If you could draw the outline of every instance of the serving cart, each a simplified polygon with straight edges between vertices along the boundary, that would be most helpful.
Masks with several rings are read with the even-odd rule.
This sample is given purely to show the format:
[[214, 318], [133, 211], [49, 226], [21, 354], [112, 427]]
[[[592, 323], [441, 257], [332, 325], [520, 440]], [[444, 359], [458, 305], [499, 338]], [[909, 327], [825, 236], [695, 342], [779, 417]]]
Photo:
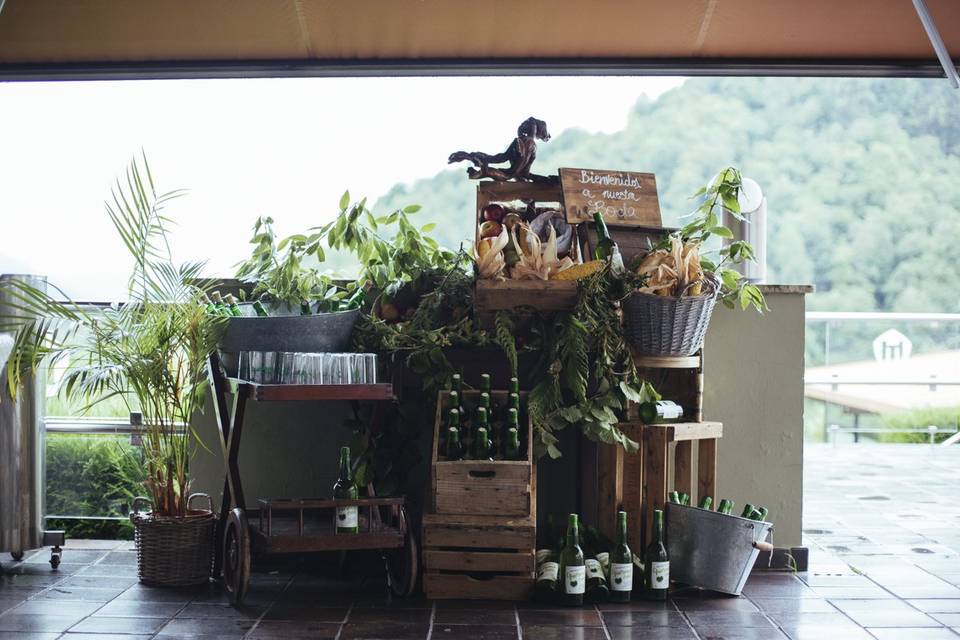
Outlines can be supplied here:
[[[336, 385], [259, 384], [227, 377], [218, 354], [210, 355], [209, 372], [225, 468], [223, 495], [216, 533], [217, 539], [214, 575], [222, 573], [231, 604], [242, 603], [249, 585], [252, 555], [380, 549], [385, 562], [388, 585], [394, 594], [404, 596], [411, 594], [417, 582], [419, 561], [418, 548], [402, 497], [377, 497], [368, 485], [368, 496], [352, 500], [302, 498], [275, 498], [258, 500], [256, 515], [247, 513], [239, 466], [239, 450], [247, 402], [296, 401], [312, 402], [329, 401], [377, 402], [371, 419], [374, 427], [382, 425], [384, 403], [395, 400], [392, 383]], [[358, 506], [359, 533], [336, 534], [335, 517], [337, 507]]]

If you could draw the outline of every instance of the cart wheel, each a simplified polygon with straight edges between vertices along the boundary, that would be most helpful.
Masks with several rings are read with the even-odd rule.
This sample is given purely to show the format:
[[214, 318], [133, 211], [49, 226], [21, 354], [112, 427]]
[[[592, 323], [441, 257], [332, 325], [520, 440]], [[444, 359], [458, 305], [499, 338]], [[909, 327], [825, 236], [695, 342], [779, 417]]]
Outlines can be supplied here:
[[52, 568], [53, 569], [57, 569], [61, 562], [62, 549], [58, 545], [51, 548], [51, 557], [49, 562]]
[[10, 555], [14, 561], [21, 561], [24, 557], [24, 552], [22, 551], [11, 551]]
[[247, 521], [244, 511], [239, 508], [235, 508], [229, 514], [225, 525], [223, 547], [223, 568], [224, 582], [232, 605], [238, 605], [242, 603], [248, 588], [250, 579], [250, 566], [251, 562], [249, 532]]
[[400, 508], [400, 525], [405, 531], [404, 546], [399, 548], [388, 551], [386, 555], [391, 589], [396, 596], [405, 597], [412, 594], [416, 585], [419, 568], [419, 553], [418, 546], [404, 508]]

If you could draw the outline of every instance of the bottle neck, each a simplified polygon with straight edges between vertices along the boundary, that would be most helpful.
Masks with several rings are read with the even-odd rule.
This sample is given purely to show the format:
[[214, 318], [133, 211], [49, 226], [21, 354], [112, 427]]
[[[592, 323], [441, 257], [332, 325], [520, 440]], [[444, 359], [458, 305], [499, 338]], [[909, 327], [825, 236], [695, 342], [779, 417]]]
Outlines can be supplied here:
[[654, 514], [653, 529], [653, 535], [652, 540], [653, 544], [663, 544], [664, 525], [662, 512], [658, 512]]
[[339, 475], [340, 479], [348, 481], [352, 480], [351, 474], [350, 455], [348, 449], [342, 449], [340, 457], [340, 466]]
[[572, 548], [580, 544], [579, 528], [577, 524], [568, 525], [566, 536], [566, 545], [568, 548]]
[[617, 535], [618, 539], [618, 544], [622, 545], [626, 544], [627, 534], [627, 520], [625, 515], [618, 517], [618, 531]]
[[606, 225], [601, 213], [599, 211], [594, 214], [594, 219], [598, 238], [602, 240], [609, 239], [609, 233]]

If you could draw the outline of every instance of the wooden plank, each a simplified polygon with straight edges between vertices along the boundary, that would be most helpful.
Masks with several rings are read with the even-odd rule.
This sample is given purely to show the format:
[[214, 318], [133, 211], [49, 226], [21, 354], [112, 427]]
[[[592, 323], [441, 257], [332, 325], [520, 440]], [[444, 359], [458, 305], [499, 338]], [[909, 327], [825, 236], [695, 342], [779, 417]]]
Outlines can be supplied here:
[[646, 519], [645, 530], [647, 534], [645, 539], [649, 540], [652, 529], [653, 511], [658, 509], [662, 510], [667, 499], [668, 463], [668, 450], [669, 446], [668, 431], [662, 428], [645, 428], [644, 433], [644, 465], [645, 511]]
[[478, 483], [445, 481], [442, 476], [437, 479], [436, 510], [441, 513], [458, 513], [484, 515], [521, 515], [531, 513], [533, 499], [529, 485], [482, 484]]
[[274, 384], [266, 385], [240, 382], [238, 386], [241, 393], [256, 401], [285, 401], [360, 400], [394, 400], [393, 385], [389, 383], [375, 384], [317, 385], [300, 385]]
[[624, 459], [625, 453], [623, 447], [616, 445], [598, 444], [597, 477], [598, 499], [597, 511], [598, 513], [597, 524], [598, 530], [611, 540], [616, 540], [616, 514], [623, 502], [624, 468]]
[[714, 505], [719, 504], [719, 497], [717, 493], [717, 439], [703, 439], [698, 442], [698, 498], [701, 499], [705, 496], [709, 496], [713, 497]]
[[484, 548], [529, 550], [534, 548], [536, 543], [536, 525], [533, 517], [521, 518], [505, 518], [486, 516], [423, 514], [423, 548], [457, 547], [462, 548]]
[[428, 599], [479, 599], [520, 601], [529, 599], [532, 594], [534, 581], [532, 577], [520, 576], [494, 576], [487, 579], [478, 579], [467, 575], [426, 573], [423, 577], [424, 592]]
[[529, 306], [546, 311], [569, 310], [575, 307], [578, 297], [577, 281], [507, 280], [478, 279], [476, 283], [474, 302], [477, 309], [485, 312], [501, 310], [510, 310], [520, 306]]
[[691, 491], [692, 485], [692, 442], [688, 440], [676, 442], [674, 454], [674, 489], [679, 492], [691, 495], [691, 500], [696, 500]]
[[701, 365], [701, 359], [700, 355], [696, 355], [683, 357], [663, 356], [654, 356], [638, 354], [633, 354], [634, 363], [637, 367], [661, 369], [667, 368], [674, 369], [699, 369]]
[[690, 422], [686, 423], [676, 423], [668, 425], [651, 425], [660, 428], [668, 428], [671, 432], [670, 439], [677, 442], [681, 441], [710, 439], [714, 439], [722, 437], [723, 431], [723, 426], [721, 422]]
[[643, 471], [644, 453], [643, 426], [639, 424], [622, 424], [618, 426], [624, 434], [640, 444], [640, 450], [634, 454], [628, 454], [622, 451], [622, 486], [620, 507], [628, 513], [629, 522], [628, 529], [628, 543], [632, 549], [642, 550], [644, 538], [641, 533], [643, 528], [642, 524], [644, 515], [643, 508]]
[[520, 199], [532, 199], [539, 202], [552, 202], [560, 204], [562, 195], [559, 183], [548, 184], [543, 183], [510, 182], [490, 181], [484, 181], [477, 184], [478, 199], [482, 197], [487, 201], [483, 205], [493, 202], [508, 202]]
[[630, 226], [661, 227], [662, 223], [655, 174], [649, 173], [588, 169], [560, 168], [559, 172], [566, 218], [571, 224], [592, 221], [595, 212], [600, 211], [609, 226]]
[[424, 567], [428, 569], [468, 572], [491, 571], [521, 573], [532, 573], [535, 569], [535, 554], [533, 550], [508, 552], [498, 551], [474, 551], [448, 550], [425, 548], [424, 553]]
[[270, 553], [306, 553], [336, 550], [352, 550], [386, 548], [397, 548], [404, 545], [404, 536], [397, 531], [385, 531], [369, 533], [318, 535], [280, 535], [268, 536], [254, 528], [250, 528], [252, 548], [257, 552]]

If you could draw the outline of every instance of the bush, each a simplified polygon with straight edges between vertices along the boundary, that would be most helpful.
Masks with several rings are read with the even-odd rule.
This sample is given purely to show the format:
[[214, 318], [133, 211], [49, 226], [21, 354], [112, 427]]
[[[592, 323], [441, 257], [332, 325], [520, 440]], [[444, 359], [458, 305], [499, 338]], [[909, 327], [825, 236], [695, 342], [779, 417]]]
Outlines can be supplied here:
[[94, 436], [74, 434], [48, 434], [46, 446], [46, 473], [47, 479], [46, 510], [49, 515], [68, 516], [122, 517], [122, 520], [102, 520], [48, 519], [48, 528], [65, 528], [68, 536], [77, 538], [132, 539], [132, 526], [126, 517], [133, 498], [144, 493], [143, 484], [144, 476], [141, 450], [130, 445], [127, 436]]
[[[910, 410], [881, 416], [881, 424], [885, 427], [892, 429], [905, 428], [921, 428], [933, 425], [943, 428], [956, 428], [960, 422], [960, 406], [949, 407], [927, 408]], [[879, 434], [879, 441], [890, 443], [929, 443], [929, 436], [925, 433], [897, 433], [893, 432], [888, 434]], [[950, 437], [950, 433], [942, 433], [935, 436], [935, 442], [941, 442]]]

